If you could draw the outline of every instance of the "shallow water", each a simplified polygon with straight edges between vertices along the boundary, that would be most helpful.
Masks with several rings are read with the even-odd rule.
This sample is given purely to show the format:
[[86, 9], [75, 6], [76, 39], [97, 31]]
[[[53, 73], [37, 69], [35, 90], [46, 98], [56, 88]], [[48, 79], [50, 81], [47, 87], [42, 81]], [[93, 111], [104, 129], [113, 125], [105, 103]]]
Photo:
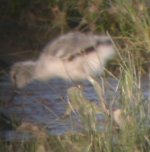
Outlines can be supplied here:
[[[79, 119], [77, 114], [71, 114], [71, 118], [69, 117], [65, 119], [60, 119], [64, 114], [66, 110], [67, 104], [67, 97], [66, 92], [69, 87], [77, 85], [78, 84], [68, 83], [58, 79], [51, 80], [47, 82], [34, 82], [30, 84], [26, 87], [18, 92], [18, 93], [12, 101], [10, 100], [13, 92], [11, 84], [9, 78], [6, 77], [0, 81], [0, 102], [2, 102], [3, 107], [0, 107], [0, 111], [11, 118], [19, 120], [22, 122], [29, 122], [38, 124], [43, 127], [47, 129], [51, 135], [61, 135], [67, 132], [78, 131], [82, 130], [82, 126]], [[119, 97], [117, 89], [119, 81], [115, 80], [112, 78], [107, 78], [104, 83], [105, 85], [105, 94], [106, 100], [108, 105], [111, 105], [112, 101]], [[27, 134], [21, 133], [9, 130], [6, 130], [0, 133], [1, 138], [9, 140], [18, 140], [23, 139], [25, 140], [31, 137]], [[88, 99], [92, 102], [98, 102], [96, 94], [92, 86], [88, 81], [83, 81], [85, 82], [80, 83], [84, 89], [85, 94]], [[149, 83], [148, 77], [143, 77], [142, 81], [142, 89], [144, 93], [145, 98], [150, 99], [150, 94]], [[97, 119], [101, 125], [99, 125], [99, 130], [103, 129], [104, 125], [102, 125], [104, 118], [101, 114], [97, 115]], [[76, 122], [75, 125], [71, 123]]]

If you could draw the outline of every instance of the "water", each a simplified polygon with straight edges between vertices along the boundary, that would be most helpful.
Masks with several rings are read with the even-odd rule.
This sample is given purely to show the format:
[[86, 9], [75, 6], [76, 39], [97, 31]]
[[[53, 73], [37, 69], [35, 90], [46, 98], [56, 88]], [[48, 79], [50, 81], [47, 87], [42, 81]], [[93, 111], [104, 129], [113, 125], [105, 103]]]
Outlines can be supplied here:
[[[76, 114], [72, 114], [71, 121], [70, 118], [62, 119], [61, 118], [64, 114], [66, 110], [67, 104], [67, 97], [66, 92], [69, 87], [77, 85], [78, 84], [68, 84], [68, 83], [58, 79], [51, 80], [47, 82], [34, 82], [18, 92], [18, 93], [12, 101], [10, 100], [13, 92], [11, 84], [9, 78], [5, 78], [0, 81], [0, 102], [2, 102], [3, 107], [0, 107], [0, 111], [6, 115], [10, 118], [14, 119], [14, 118], [22, 122], [29, 122], [38, 124], [48, 130], [49, 134], [54, 135], [61, 135], [67, 132], [72, 131], [78, 131], [82, 130], [82, 126], [78, 117]], [[119, 96], [116, 92], [119, 82], [112, 78], [108, 78], [105, 84], [105, 96], [108, 103], [106, 104], [111, 105], [113, 99], [117, 98]], [[0, 137], [6, 140], [18, 140], [22, 139], [27, 140], [31, 136], [28, 134], [20, 133], [10, 130], [6, 130], [0, 133]], [[84, 91], [86, 96], [90, 101], [94, 102], [98, 102], [96, 94], [93, 88], [88, 81], [84, 81], [81, 85], [84, 87]], [[142, 82], [142, 89], [146, 98], [149, 99], [150, 97], [149, 85], [149, 81], [147, 77], [143, 77]], [[103, 115], [98, 115], [97, 119], [101, 124], [104, 120]], [[105, 126], [99, 125], [99, 129], [101, 129]], [[73, 122], [77, 122], [74, 125]]]

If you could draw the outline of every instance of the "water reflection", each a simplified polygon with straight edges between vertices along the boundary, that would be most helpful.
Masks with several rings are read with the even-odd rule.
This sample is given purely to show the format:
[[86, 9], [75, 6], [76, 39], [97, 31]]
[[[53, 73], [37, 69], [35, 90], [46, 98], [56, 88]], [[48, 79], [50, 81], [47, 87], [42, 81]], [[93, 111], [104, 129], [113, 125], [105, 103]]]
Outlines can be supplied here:
[[[48, 130], [50, 134], [55, 135], [60, 135], [66, 132], [71, 131], [78, 131], [82, 130], [82, 126], [78, 117], [75, 113], [71, 115], [73, 116], [66, 119], [60, 119], [63, 114], [65, 113], [67, 104], [67, 99], [66, 92], [69, 87], [73, 85], [77, 85], [78, 84], [67, 83], [62, 80], [58, 79], [54, 79], [48, 82], [34, 82], [29, 85], [23, 89], [19, 91], [19, 93], [10, 104], [9, 100], [12, 94], [12, 90], [11, 85], [9, 79], [5, 79], [0, 82], [0, 101], [7, 104], [0, 108], [0, 112], [2, 112], [11, 118], [16, 119], [22, 122], [31, 122], [39, 124]], [[118, 81], [108, 77], [106, 87], [106, 99], [110, 104], [113, 97], [117, 97], [115, 90], [118, 85]], [[88, 81], [84, 81], [81, 85], [84, 86], [85, 95], [90, 101], [94, 102], [98, 101], [95, 91], [91, 85]], [[23, 137], [26, 139], [31, 137], [28, 135], [7, 130], [0, 133], [1, 138], [9, 140], [15, 139], [19, 139]], [[142, 89], [146, 99], [150, 98], [149, 87], [149, 82], [145, 76], [142, 81]], [[104, 120], [103, 115], [97, 115], [97, 119], [100, 123], [99, 128], [100, 130], [105, 127], [101, 124]], [[77, 122], [74, 125], [73, 122]]]

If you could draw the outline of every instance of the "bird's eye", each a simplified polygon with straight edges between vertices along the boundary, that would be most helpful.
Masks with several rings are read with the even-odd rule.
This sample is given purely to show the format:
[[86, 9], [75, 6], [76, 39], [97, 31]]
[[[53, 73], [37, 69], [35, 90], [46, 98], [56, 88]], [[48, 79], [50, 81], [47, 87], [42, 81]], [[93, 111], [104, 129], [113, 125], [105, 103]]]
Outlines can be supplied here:
[[16, 80], [16, 75], [14, 73], [13, 78], [14, 83]]
[[13, 83], [13, 85], [17, 86], [16, 85], [17, 78], [15, 73], [13, 73], [11, 78]]

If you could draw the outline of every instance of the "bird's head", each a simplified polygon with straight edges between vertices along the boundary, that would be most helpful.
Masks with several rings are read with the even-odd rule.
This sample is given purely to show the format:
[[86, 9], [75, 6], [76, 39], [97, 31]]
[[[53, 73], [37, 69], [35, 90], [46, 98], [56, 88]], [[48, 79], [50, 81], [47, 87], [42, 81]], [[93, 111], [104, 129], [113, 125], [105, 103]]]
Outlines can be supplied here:
[[31, 82], [33, 78], [34, 72], [35, 63], [31, 61], [27, 61], [29, 62], [19, 62], [14, 64], [11, 68], [10, 72], [11, 80], [14, 86], [14, 87], [18, 88], [22, 88], [26, 85]]

